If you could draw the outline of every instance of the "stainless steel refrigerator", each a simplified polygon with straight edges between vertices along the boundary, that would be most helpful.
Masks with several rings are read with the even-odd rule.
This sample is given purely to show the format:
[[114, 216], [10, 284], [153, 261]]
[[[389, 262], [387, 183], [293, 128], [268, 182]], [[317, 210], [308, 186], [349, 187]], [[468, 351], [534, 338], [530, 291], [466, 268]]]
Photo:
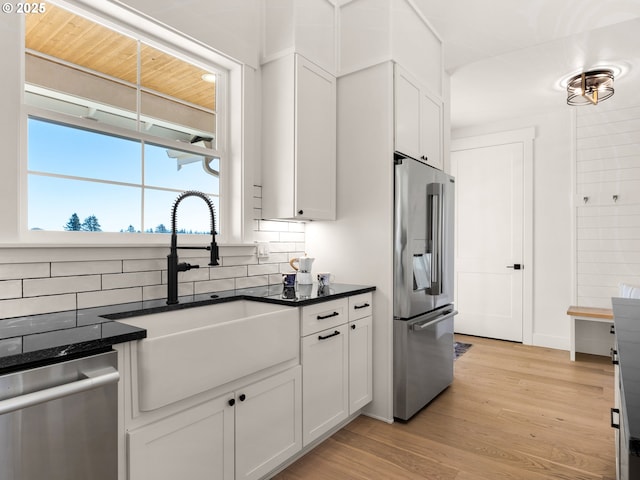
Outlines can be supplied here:
[[453, 335], [453, 319], [456, 314], [453, 305], [454, 219], [454, 178], [418, 160], [396, 153], [394, 157], [395, 168], [394, 255], [394, 368], [394, 417], [406, 421], [431, 401], [453, 381], [454, 342]]

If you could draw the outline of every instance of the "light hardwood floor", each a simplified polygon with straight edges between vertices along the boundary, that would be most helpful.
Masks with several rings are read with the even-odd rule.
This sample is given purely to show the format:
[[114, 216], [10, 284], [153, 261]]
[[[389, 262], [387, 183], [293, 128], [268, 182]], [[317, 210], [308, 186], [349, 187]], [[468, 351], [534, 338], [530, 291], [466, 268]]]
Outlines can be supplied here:
[[409, 422], [388, 424], [362, 415], [274, 478], [278, 480], [418, 479], [493, 480], [499, 479], [530, 480], [557, 479], [576, 480], [615, 479], [614, 431], [610, 426], [610, 409], [613, 405], [613, 369], [609, 358], [578, 354], [576, 362], [569, 362], [569, 352], [472, 337], [458, 336], [456, 340], [474, 344], [455, 364], [455, 378], [453, 384]]

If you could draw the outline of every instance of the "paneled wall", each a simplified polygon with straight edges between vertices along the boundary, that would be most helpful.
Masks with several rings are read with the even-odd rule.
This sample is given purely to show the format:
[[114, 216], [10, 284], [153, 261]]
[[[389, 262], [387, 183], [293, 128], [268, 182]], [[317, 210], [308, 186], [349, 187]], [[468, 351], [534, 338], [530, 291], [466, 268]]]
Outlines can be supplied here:
[[[115, 248], [0, 248], [0, 319], [113, 304], [165, 298], [167, 293], [166, 259], [169, 249], [169, 236], [167, 236], [167, 247]], [[289, 259], [303, 253], [305, 248], [305, 223], [267, 221], [261, 220], [261, 187], [254, 185], [254, 240], [269, 243], [269, 256], [258, 258], [255, 246], [222, 246], [220, 253], [220, 267], [207, 267], [208, 252], [195, 250], [179, 251], [180, 259], [202, 267], [179, 274], [179, 295], [186, 295], [212, 292], [281, 283], [281, 273], [290, 271]]]
[[577, 304], [588, 306], [611, 307], [611, 297], [618, 295], [620, 282], [640, 287], [640, 105], [621, 107], [604, 103], [594, 107], [579, 108], [576, 112], [576, 195], [575, 203], [576, 241]]

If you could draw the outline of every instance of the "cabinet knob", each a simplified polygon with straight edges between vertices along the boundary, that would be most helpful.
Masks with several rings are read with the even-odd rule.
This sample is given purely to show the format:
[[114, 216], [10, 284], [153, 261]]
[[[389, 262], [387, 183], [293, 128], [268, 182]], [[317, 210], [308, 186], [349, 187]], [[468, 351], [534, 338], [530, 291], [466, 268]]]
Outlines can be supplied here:
[[300, 215], [303, 215], [304, 211], [301, 209], [296, 212]]
[[351, 327], [352, 330], [355, 330], [356, 329], [356, 325], [354, 324], [352, 324]]
[[240, 394], [239, 397], [238, 397], [241, 402], [244, 402], [246, 399], [246, 395], [244, 394]]
[[235, 399], [233, 398], [228, 400], [228, 405], [230, 406], [234, 406], [235, 404]]

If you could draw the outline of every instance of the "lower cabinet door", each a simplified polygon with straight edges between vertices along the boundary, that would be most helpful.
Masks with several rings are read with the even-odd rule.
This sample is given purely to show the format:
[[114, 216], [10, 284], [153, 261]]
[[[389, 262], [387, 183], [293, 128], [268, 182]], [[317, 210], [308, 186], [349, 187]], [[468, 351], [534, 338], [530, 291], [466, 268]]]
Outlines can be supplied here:
[[141, 428], [128, 432], [129, 480], [166, 480], [185, 479], [194, 480], [215, 479], [234, 480], [234, 408], [228, 405], [228, 400], [234, 396], [231, 393]]
[[306, 336], [302, 338], [303, 392], [303, 446], [305, 446], [347, 418], [349, 409], [348, 402], [348, 341], [347, 324], [339, 326]]
[[[237, 389], [235, 397], [236, 419], [236, 480], [252, 480], [262, 477], [302, 448], [301, 379], [301, 367], [297, 366], [286, 371], [250, 385], [243, 389]], [[181, 477], [185, 479], [192, 477]]]
[[369, 403], [372, 399], [372, 317], [370, 316], [349, 323], [349, 414], [351, 415]]

